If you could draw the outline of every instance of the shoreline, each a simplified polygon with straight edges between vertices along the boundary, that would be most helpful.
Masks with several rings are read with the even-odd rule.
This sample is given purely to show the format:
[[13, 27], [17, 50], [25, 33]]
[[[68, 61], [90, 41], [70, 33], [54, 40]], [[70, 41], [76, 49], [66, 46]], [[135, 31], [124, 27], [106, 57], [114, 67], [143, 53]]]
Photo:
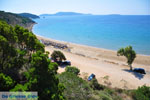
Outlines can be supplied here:
[[30, 24], [28, 27], [27, 25], [27, 29], [31, 32], [32, 32], [34, 25], [38, 23], [34, 23]]
[[[74, 43], [61, 40], [57, 40], [50, 38], [39, 35], [35, 34], [37, 37], [46, 38], [44, 39], [55, 41], [59, 43], [59, 42], [62, 43], [70, 43], [71, 44], [83, 46], [91, 48], [99, 49], [107, 51], [116, 52], [118, 51], [116, 50], [108, 49], [104, 48], [91, 46], [87, 45]], [[150, 57], [150, 55], [142, 54], [137, 53], [136, 55], [143, 56]]]
[[[115, 88], [115, 87], [119, 88], [128, 89], [134, 89], [138, 88], [138, 86], [146, 85], [150, 86], [150, 56], [137, 55], [134, 62], [133, 63], [133, 68], [143, 68], [145, 69], [147, 74], [145, 75], [140, 74], [132, 72], [130, 72], [129, 67], [126, 62], [126, 58], [124, 57], [118, 57], [115, 51], [104, 49], [97, 48], [83, 45], [76, 44], [68, 42], [56, 40], [48, 38], [43, 37], [38, 35], [36, 35], [39, 40], [51, 41], [57, 43], [65, 44], [66, 45], [71, 49], [69, 53], [68, 51], [61, 49], [55, 48], [52, 46], [45, 46], [45, 50], [50, 52], [50, 55], [54, 50], [58, 50], [62, 52], [63, 52], [67, 59], [67, 60], [71, 61], [71, 66], [75, 66], [80, 69], [80, 77], [84, 78], [88, 76], [93, 73], [95, 74], [98, 81], [101, 84]], [[63, 72], [65, 68], [63, 68], [59, 67], [58, 71], [59, 73]], [[108, 78], [106, 81], [105, 77], [109, 77]], [[133, 83], [137, 82], [136, 83], [136, 84]]]
[[[87, 79], [88, 76], [93, 73], [96, 75], [96, 79], [99, 81], [97, 82], [106, 86], [114, 88], [131, 89], [136, 89], [140, 86], [145, 85], [150, 86], [150, 56], [148, 55], [138, 54], [133, 63], [133, 68], [143, 68], [145, 69], [147, 74], [145, 75], [141, 75], [137, 73], [138, 74], [129, 71], [129, 67], [126, 62], [126, 58], [124, 57], [118, 57], [117, 55], [117, 51], [108, 49], [94, 47], [85, 45], [79, 44], [63, 41], [53, 39], [38, 35], [34, 33], [39, 40], [43, 39], [44, 40], [67, 45], [71, 50], [70, 52], [50, 46], [45, 46], [45, 50], [50, 52], [50, 55], [54, 50], [58, 50], [62, 52], [63, 52], [67, 59], [67, 60], [71, 61], [71, 66], [74, 66], [80, 69], [80, 77], [84, 78], [82, 79]], [[58, 73], [64, 72], [65, 70], [65, 68], [58, 67]], [[32, 24], [30, 29], [32, 30], [35, 24], [36, 23]], [[135, 83], [136, 81], [136, 85]]]
[[[102, 53], [103, 52], [109, 53], [113, 54], [114, 57], [113, 58], [118, 60], [121, 61], [125, 61], [126, 63], [126, 58], [121, 56], [117, 56], [117, 51], [108, 49], [101, 48], [89, 46], [87, 45], [78, 44], [64, 41], [57, 40], [53, 39], [38, 35], [35, 34], [37, 37], [38, 38], [51, 41], [58, 43], [64, 44], [70, 46], [68, 47], [73, 48], [73, 46], [75, 46], [83, 48], [87, 48], [91, 50], [93, 49]], [[149, 55], [137, 54], [137, 56], [134, 61], [133, 63], [141, 64], [142, 66], [142, 64], [146, 65], [150, 65], [150, 56]], [[144, 58], [145, 60], [145, 62], [140, 63], [141, 61], [139, 60], [143, 60], [139, 58]], [[103, 56], [101, 57], [107, 58], [109, 59], [109, 55], [108, 54], [107, 57], [105, 56], [107, 55]], [[119, 58], [121, 59], [118, 59]]]

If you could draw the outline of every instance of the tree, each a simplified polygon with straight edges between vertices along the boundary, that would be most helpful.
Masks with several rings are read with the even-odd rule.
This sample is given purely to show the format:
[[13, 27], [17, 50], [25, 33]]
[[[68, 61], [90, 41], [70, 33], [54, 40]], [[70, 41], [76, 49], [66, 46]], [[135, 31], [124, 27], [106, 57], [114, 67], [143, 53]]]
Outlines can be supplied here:
[[[56, 75], [57, 73], [58, 66], [56, 63], [52, 63], [48, 58], [48, 52], [45, 52], [44, 47], [44, 45], [39, 42], [39, 41], [33, 33], [22, 27], [18, 26], [13, 27], [5, 23], [0, 21], [0, 91], [37, 91], [40, 100], [64, 100], [63, 93], [64, 88], [63, 84], [60, 84], [58, 79]], [[65, 59], [64, 55], [61, 54], [61, 59]]]
[[78, 75], [80, 71], [78, 68], [72, 66], [68, 66], [65, 68], [65, 72], [74, 73], [72, 74]]
[[58, 63], [63, 61], [61, 60], [66, 60], [66, 58], [62, 52], [60, 51], [53, 51], [52, 55], [51, 53], [51, 58], [56, 62]]
[[130, 68], [131, 71], [132, 69], [132, 64], [134, 60], [136, 57], [136, 53], [132, 48], [132, 46], [127, 46], [129, 47], [119, 49], [117, 52], [117, 56], [125, 56], [127, 58], [127, 62]]
[[39, 99], [42, 100], [48, 100], [49, 97], [49, 100], [64, 100], [62, 92], [63, 92], [63, 87], [64, 89], [63, 85], [60, 84], [58, 78], [54, 75], [56, 75], [56, 70], [57, 72], [58, 66], [55, 64], [51, 64], [50, 60], [48, 58], [48, 54], [44, 54], [40, 51], [37, 52], [33, 54], [32, 53], [31, 70], [32, 71], [26, 72], [26, 77], [28, 80], [30, 84], [28, 85], [29, 89], [30, 90], [34, 91], [38, 91]]

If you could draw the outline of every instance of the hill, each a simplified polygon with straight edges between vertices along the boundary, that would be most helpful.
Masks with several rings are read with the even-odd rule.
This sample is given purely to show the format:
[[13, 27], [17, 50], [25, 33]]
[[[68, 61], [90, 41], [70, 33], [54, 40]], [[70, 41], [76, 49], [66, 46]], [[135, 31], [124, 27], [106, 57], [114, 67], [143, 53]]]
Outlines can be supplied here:
[[19, 25], [30, 30], [31, 32], [32, 26], [36, 23], [34, 21], [28, 18], [20, 16], [17, 14], [12, 13], [8, 12], [0, 11], [0, 20], [5, 21], [9, 24], [13, 26], [18, 25]]
[[67, 16], [80, 15], [92, 15], [90, 14], [85, 14], [73, 12], [59, 12], [55, 14], [42, 14], [39, 16]]
[[32, 18], [33, 19], [40, 18], [40, 17], [34, 14], [26, 13], [19, 13], [21, 14], [17, 14], [23, 17]]

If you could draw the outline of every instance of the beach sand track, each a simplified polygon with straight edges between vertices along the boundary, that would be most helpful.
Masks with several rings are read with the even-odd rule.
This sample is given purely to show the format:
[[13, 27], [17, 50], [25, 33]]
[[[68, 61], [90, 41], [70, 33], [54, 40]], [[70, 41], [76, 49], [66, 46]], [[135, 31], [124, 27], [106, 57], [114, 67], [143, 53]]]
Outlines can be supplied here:
[[[145, 84], [150, 86], [150, 56], [141, 55], [137, 55], [137, 56], [133, 64], [134, 69], [135, 68], [140, 67], [140, 68], [144, 68], [148, 74], [144, 75], [138, 74], [139, 73], [134, 73], [130, 71], [128, 66], [127, 66], [125, 57], [118, 57], [115, 51], [87, 46], [75, 44], [62, 41], [59, 41], [42, 37], [37, 35], [38, 39], [43, 39], [53, 41], [59, 43], [65, 44], [69, 47], [71, 48], [71, 52], [68, 52], [64, 50], [61, 50], [66, 56], [67, 60], [71, 61], [72, 65], [77, 67], [80, 69], [81, 77], [83, 77], [85, 76], [81, 74], [83, 73], [87, 73], [89, 75], [92, 73], [94, 73], [99, 83], [110, 86], [111, 87], [123, 88], [130, 89], [134, 89]], [[55, 50], [60, 50], [52, 47], [53, 46], [48, 46], [44, 48], [51, 53]], [[64, 70], [64, 68], [59, 68], [58, 72], [63, 72]], [[105, 77], [108, 76], [108, 78], [106, 81]]]

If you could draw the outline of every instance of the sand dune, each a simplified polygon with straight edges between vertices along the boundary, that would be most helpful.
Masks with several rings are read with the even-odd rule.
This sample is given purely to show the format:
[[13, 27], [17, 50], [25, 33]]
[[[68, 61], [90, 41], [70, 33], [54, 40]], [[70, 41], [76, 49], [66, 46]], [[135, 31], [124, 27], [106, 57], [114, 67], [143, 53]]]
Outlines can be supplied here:
[[[146, 70], [147, 74], [145, 75], [143, 75], [136, 73], [130, 71], [129, 68], [126, 63], [126, 59], [123, 57], [119, 57], [116, 55], [116, 51], [109, 50], [91, 47], [89, 46], [80, 45], [66, 42], [54, 40], [46, 38], [39, 36], [37, 36], [39, 40], [40, 39], [49, 40], [54, 42], [66, 44], [71, 50], [71, 52], [68, 52], [64, 50], [61, 50], [65, 55], [67, 59], [67, 60], [71, 61], [72, 65], [78, 67], [80, 70], [80, 76], [84, 78], [85, 77], [86, 77], [92, 73], [94, 73], [99, 83], [112, 87], [115, 87], [129, 89], [133, 89], [137, 88], [137, 87], [145, 84], [150, 86], [150, 56], [138, 55], [137, 56], [133, 64], [133, 67], [136, 68], [138, 67], [143, 68]], [[54, 51], [52, 50], [59, 50], [61, 49], [57, 49], [51, 46], [48, 46], [44, 48], [51, 53]], [[59, 68], [58, 72], [63, 72], [64, 70], [63, 68]]]

